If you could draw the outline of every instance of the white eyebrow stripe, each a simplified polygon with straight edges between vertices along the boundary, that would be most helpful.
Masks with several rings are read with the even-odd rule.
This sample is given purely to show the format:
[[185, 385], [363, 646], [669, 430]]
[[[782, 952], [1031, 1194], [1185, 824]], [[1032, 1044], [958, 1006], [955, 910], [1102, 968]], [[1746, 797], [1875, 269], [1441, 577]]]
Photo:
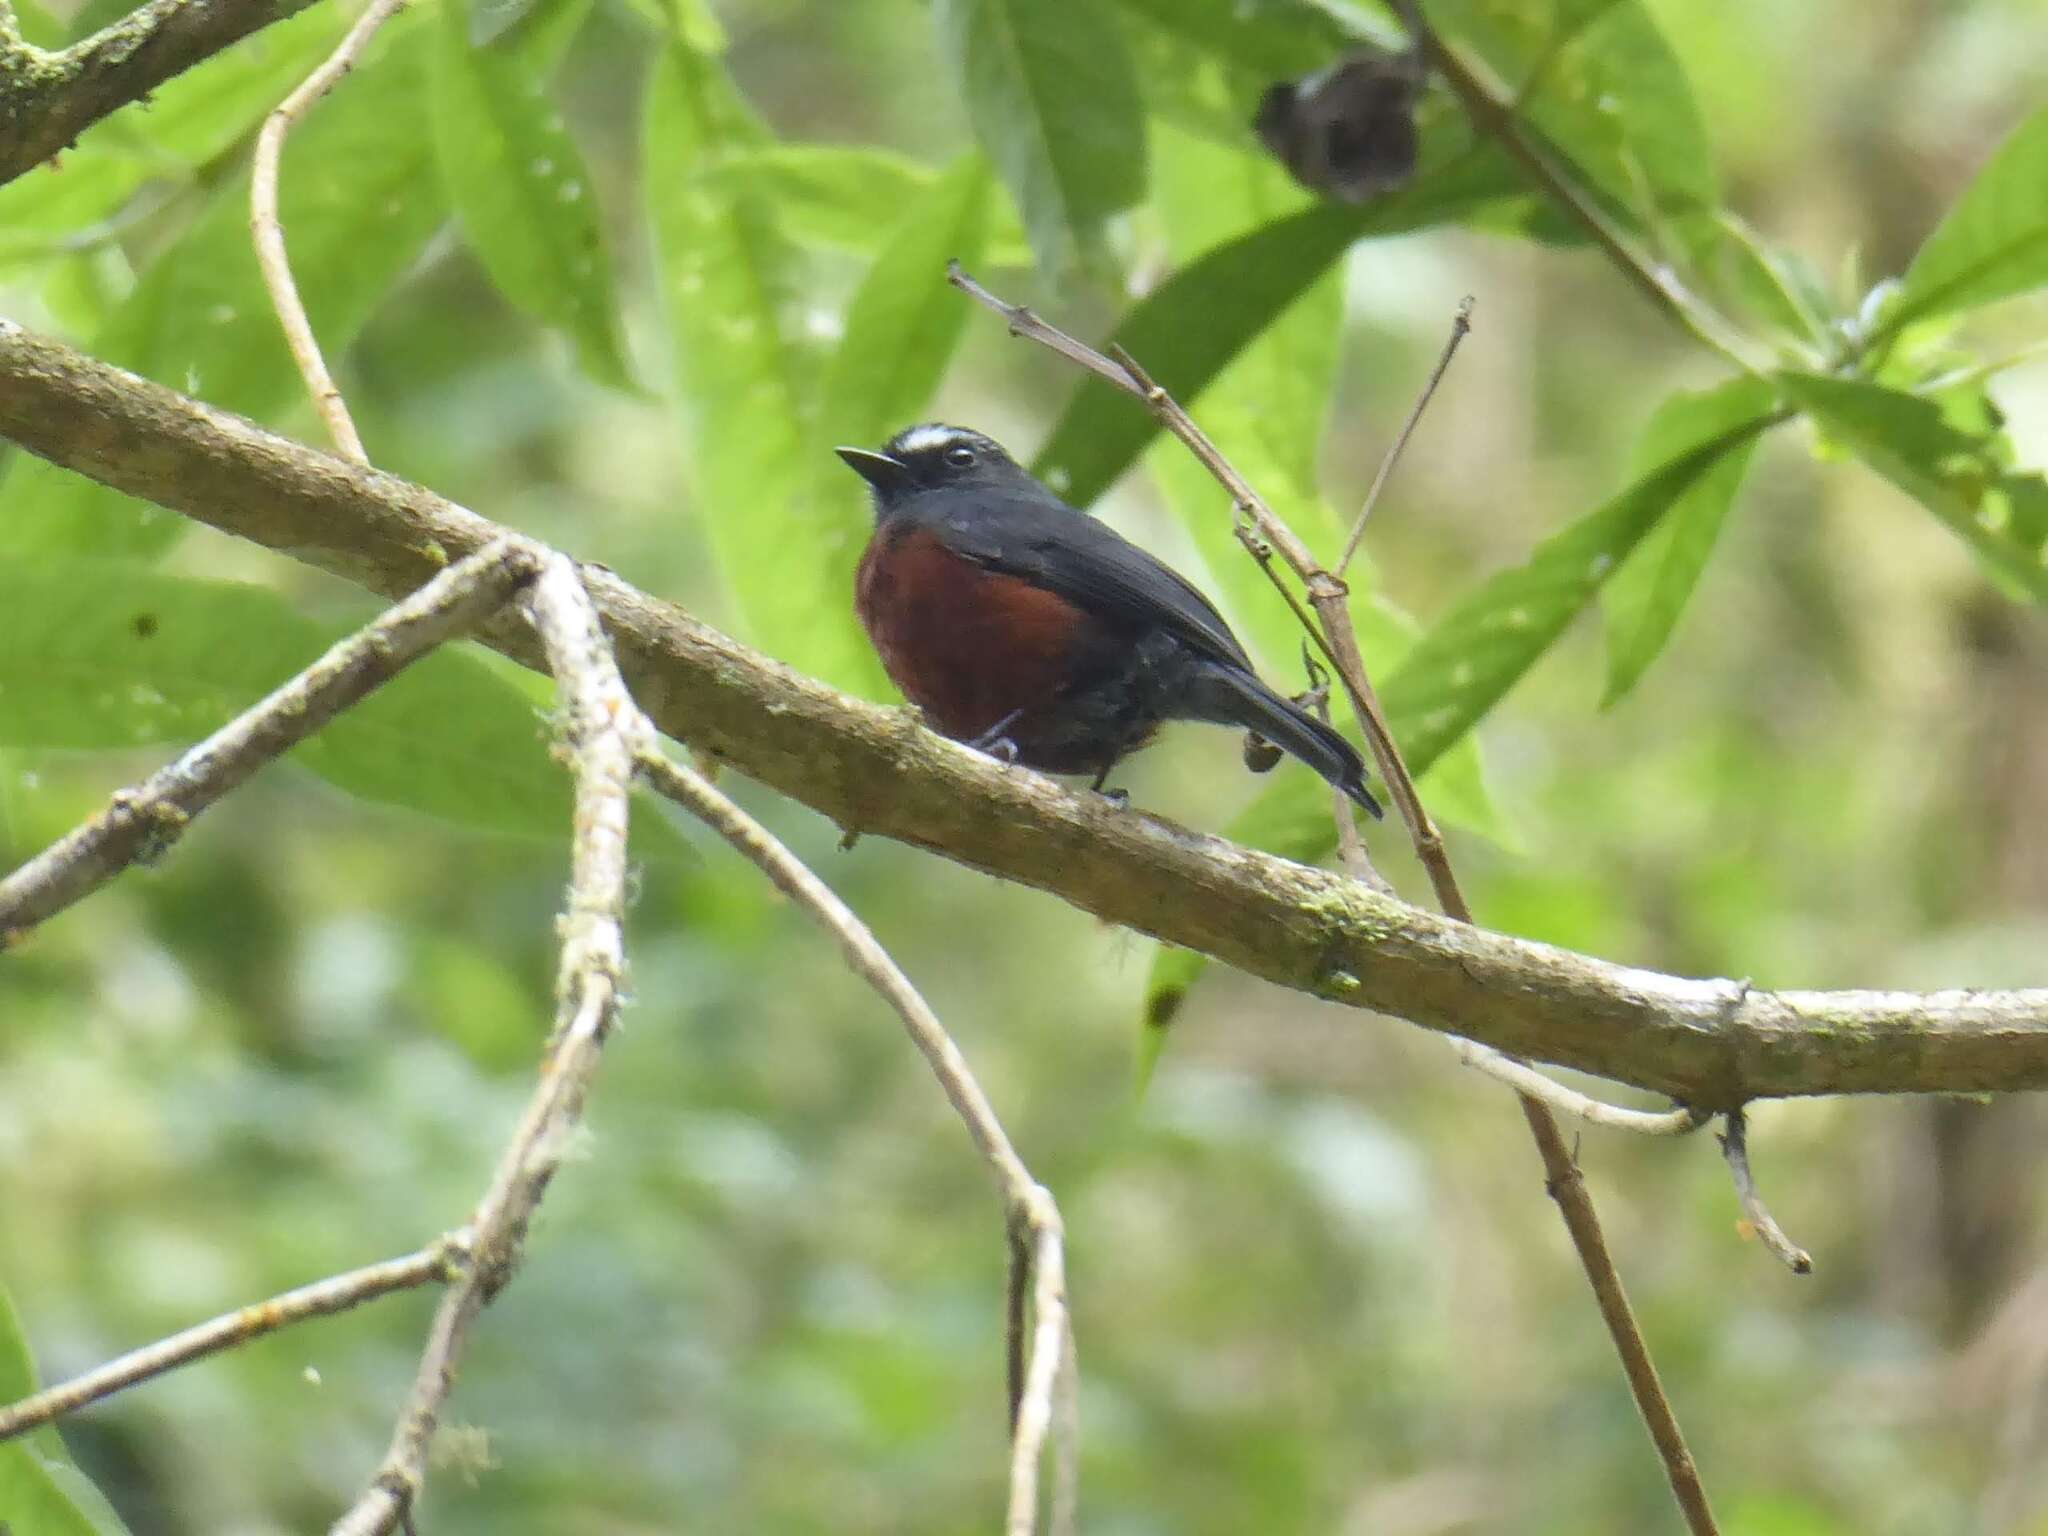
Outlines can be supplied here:
[[923, 453], [952, 443], [969, 441], [969, 435], [962, 430], [941, 424], [926, 424], [909, 428], [897, 437], [895, 447], [903, 453]]

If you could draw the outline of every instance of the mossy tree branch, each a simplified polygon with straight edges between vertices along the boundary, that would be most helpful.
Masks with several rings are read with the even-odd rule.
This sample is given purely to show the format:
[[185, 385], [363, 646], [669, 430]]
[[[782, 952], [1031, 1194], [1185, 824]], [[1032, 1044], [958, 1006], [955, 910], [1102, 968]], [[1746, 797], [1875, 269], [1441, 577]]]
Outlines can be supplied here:
[[[1754, 1098], [1803, 1094], [2002, 1091], [2048, 1087], [2048, 991], [1780, 992], [1641, 971], [1443, 919], [1345, 879], [1201, 835], [1002, 766], [921, 729], [907, 712], [856, 701], [803, 677], [598, 568], [587, 569], [632, 692], [663, 730], [856, 831], [896, 839], [1053, 894], [1099, 917], [1200, 951], [1281, 985], [1674, 1097], [1703, 1109], [1730, 1109]], [[0, 320], [0, 435], [55, 463], [395, 597], [503, 533], [502, 528], [407, 481], [325, 455]], [[490, 631], [489, 642], [528, 665], [539, 661], [530, 634], [508, 623]]]
[[0, 184], [15, 179], [72, 144], [86, 128], [253, 32], [307, 7], [313, 0], [150, 0], [124, 19], [65, 49], [47, 52], [22, 41], [9, 0], [0, 0]]

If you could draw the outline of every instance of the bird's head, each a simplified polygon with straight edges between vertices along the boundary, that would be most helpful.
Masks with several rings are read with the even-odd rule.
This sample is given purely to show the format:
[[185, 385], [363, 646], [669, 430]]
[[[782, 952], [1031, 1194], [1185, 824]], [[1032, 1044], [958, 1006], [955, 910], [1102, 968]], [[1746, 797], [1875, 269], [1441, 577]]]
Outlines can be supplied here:
[[839, 447], [836, 453], [871, 485], [878, 515], [883, 515], [913, 496], [937, 490], [966, 490], [1036, 484], [999, 444], [983, 434], [951, 425], [931, 423], [909, 427], [893, 436], [879, 452], [849, 447]]

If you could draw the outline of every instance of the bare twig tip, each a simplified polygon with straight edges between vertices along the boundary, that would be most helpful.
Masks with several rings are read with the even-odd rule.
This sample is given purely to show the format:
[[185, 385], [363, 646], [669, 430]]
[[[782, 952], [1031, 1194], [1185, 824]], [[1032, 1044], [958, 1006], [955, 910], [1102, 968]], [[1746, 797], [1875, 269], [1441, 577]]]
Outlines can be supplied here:
[[1797, 1275], [1811, 1274], [1813, 1267], [1810, 1255], [1788, 1238], [1772, 1216], [1758, 1192], [1748, 1161], [1746, 1143], [1746, 1120], [1744, 1111], [1738, 1108], [1726, 1115], [1726, 1130], [1719, 1139], [1744, 1215], [1744, 1225], [1771, 1254]]

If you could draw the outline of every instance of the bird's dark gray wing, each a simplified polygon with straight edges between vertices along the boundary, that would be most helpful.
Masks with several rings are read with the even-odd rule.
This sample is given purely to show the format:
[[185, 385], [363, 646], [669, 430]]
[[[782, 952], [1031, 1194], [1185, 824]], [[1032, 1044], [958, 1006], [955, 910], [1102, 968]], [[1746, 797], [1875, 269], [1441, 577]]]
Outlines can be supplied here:
[[1251, 669], [1246, 653], [1210, 600], [1175, 571], [1104, 524], [1048, 496], [1042, 498], [978, 495], [972, 511], [948, 512], [932, 521], [946, 546], [966, 559], [1050, 590], [1099, 617], [1134, 628], [1163, 626], [1203, 654]]

